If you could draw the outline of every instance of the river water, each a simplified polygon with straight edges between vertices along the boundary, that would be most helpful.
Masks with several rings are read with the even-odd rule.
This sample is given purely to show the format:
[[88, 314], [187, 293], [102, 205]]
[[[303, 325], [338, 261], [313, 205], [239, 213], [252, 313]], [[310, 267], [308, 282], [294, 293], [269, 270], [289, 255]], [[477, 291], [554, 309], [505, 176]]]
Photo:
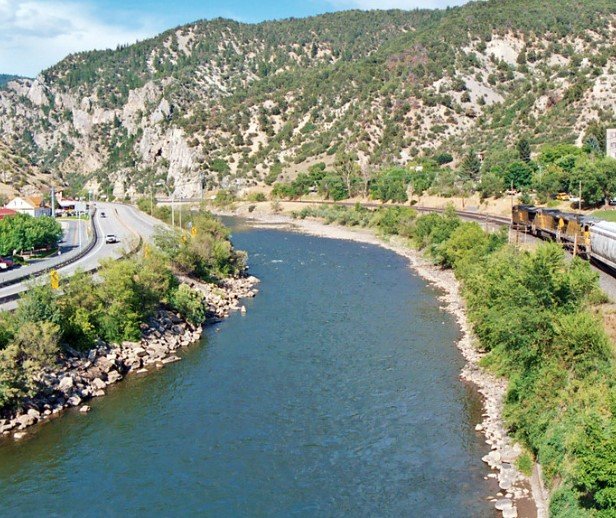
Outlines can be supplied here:
[[458, 380], [463, 361], [454, 344], [460, 334], [452, 318], [440, 309], [436, 292], [408, 270], [407, 260], [376, 246], [319, 238], [272, 229], [235, 228], [234, 243], [249, 252], [252, 273], [262, 279], [259, 296], [247, 302], [247, 315], [237, 314], [205, 333], [202, 341], [183, 354], [183, 361], [144, 377], [131, 377], [92, 403], [93, 411], [85, 417], [75, 412], [42, 426], [29, 440], [0, 442], [0, 516], [150, 515], [267, 516], [367, 516], [460, 517], [495, 516], [485, 499], [489, 491], [480, 457], [488, 451], [473, 426], [480, 421], [481, 402], [474, 390]]

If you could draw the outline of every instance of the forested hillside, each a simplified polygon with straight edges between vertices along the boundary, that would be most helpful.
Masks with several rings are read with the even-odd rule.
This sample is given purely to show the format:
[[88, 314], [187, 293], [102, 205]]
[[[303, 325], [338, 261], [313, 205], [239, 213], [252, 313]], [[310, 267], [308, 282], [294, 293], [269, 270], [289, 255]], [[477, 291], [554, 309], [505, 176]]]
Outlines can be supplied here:
[[21, 80], [0, 93], [0, 127], [13, 148], [48, 169], [62, 173], [79, 173], [101, 190], [113, 186], [116, 194], [146, 192], [165, 178], [178, 194], [198, 193], [201, 176], [208, 186], [244, 186], [283, 176], [292, 176], [319, 161], [331, 165], [338, 150], [353, 151], [360, 168], [406, 163], [414, 158], [450, 154], [456, 163], [470, 148], [495, 157], [525, 134], [534, 150], [544, 142], [584, 143], [588, 128], [616, 123], [614, 108], [616, 104], [616, 4], [611, 0], [490, 0], [444, 10], [348, 12], [250, 25], [222, 19], [199, 22], [174, 29], [144, 42], [114, 50], [71, 55], [33, 81]]

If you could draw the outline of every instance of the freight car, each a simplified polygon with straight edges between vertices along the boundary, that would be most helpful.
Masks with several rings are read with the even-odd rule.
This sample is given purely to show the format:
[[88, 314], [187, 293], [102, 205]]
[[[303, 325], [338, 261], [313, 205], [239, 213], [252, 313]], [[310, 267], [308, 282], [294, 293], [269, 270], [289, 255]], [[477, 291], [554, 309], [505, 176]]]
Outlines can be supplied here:
[[616, 223], [602, 221], [598, 221], [590, 227], [590, 254], [593, 260], [607, 266], [611, 269], [616, 271]]

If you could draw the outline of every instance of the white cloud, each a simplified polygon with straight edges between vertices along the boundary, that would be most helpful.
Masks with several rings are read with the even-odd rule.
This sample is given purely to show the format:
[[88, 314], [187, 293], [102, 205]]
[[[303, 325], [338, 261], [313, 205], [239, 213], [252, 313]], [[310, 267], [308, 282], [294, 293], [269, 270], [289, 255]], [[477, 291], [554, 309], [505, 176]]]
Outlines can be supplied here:
[[404, 9], [408, 10], [418, 8], [424, 8], [431, 9], [462, 5], [470, 0], [330, 0], [330, 3], [336, 7], [343, 8], [354, 8], [367, 10], [372, 9]]
[[130, 43], [156, 34], [161, 29], [144, 20], [136, 20], [132, 16], [129, 23], [122, 25], [105, 22], [95, 11], [93, 7], [84, 2], [60, 0], [0, 0], [0, 73], [7, 73], [34, 76], [44, 69], [54, 64], [71, 53], [86, 50], [114, 48], [119, 44]]

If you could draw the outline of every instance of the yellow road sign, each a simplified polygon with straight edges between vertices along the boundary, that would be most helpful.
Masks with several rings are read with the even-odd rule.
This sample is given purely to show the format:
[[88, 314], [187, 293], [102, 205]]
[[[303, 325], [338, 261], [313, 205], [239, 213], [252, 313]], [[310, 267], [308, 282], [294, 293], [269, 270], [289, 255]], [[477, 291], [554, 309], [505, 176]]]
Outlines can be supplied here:
[[57, 270], [52, 270], [50, 273], [50, 279], [51, 287], [54, 291], [55, 290], [59, 289], [60, 285], [60, 278], [59, 274]]
[[193, 226], [191, 229], [191, 233], [190, 231], [192, 237], [195, 237], [197, 234], [197, 228]]

